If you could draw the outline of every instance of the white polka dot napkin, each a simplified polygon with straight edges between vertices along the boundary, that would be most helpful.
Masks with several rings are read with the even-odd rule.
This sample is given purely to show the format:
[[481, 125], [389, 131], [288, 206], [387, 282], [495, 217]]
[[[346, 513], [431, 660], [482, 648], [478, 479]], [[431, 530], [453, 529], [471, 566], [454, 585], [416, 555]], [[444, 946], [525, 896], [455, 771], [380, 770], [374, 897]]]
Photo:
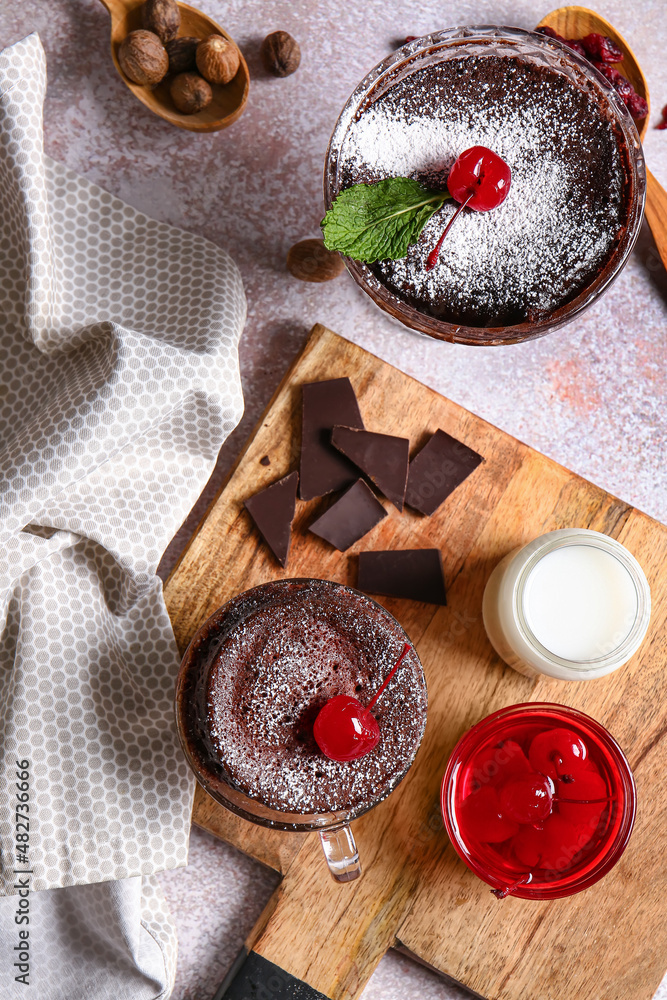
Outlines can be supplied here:
[[[176, 740], [172, 704], [178, 655], [155, 570], [161, 554], [204, 486], [223, 441], [243, 412], [236, 346], [245, 320], [245, 299], [238, 271], [227, 253], [202, 239], [153, 221], [43, 155], [42, 106], [46, 82], [44, 52], [35, 34], [0, 53], [0, 897], [0, 931], [19, 928], [11, 916], [23, 895], [16, 881], [28, 877], [32, 916], [61, 922], [62, 948], [84, 925], [71, 887], [88, 885], [85, 904], [104, 916], [90, 921], [92, 969], [101, 926], [110, 928], [110, 954], [135, 975], [142, 935], [170, 963], [171, 932], [160, 935], [161, 905], [150, 874], [186, 864], [193, 782]], [[39, 997], [75, 999], [79, 994], [64, 972], [62, 980], [34, 962], [31, 983], [42, 969]], [[130, 975], [128, 998], [167, 996], [169, 973], [143, 979], [160, 985], [140, 989]], [[98, 993], [88, 982], [82, 997], [125, 996], [119, 984], [107, 994], [102, 976]]]

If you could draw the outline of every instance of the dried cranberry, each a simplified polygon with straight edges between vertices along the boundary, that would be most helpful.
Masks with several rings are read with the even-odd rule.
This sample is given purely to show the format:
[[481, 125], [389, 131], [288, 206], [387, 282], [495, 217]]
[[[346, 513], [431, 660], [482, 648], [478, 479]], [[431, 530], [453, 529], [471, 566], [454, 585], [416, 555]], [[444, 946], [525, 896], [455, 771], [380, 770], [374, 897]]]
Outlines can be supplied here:
[[588, 58], [588, 55], [584, 47], [581, 42], [575, 39], [565, 39], [565, 43], [573, 50], [585, 58]]
[[620, 72], [610, 65], [602, 62], [594, 61], [593, 64], [596, 68], [614, 87], [624, 101], [625, 102], [631, 95], [635, 93], [633, 86]]
[[656, 127], [657, 129], [662, 130], [667, 129], [667, 104], [662, 111], [662, 116], [663, 120]]
[[619, 74], [618, 78], [612, 82], [619, 95], [625, 103], [635, 93], [633, 85], [623, 75]]
[[548, 37], [553, 38], [562, 42], [566, 41], [563, 36], [559, 35], [555, 30], [548, 26], [542, 26], [535, 29], [537, 33], [540, 33]]
[[645, 99], [636, 93], [632, 93], [625, 101], [627, 108], [634, 119], [640, 119], [644, 117], [648, 114], [648, 105]]
[[584, 37], [581, 42], [589, 57], [594, 60], [613, 63], [623, 61], [623, 53], [613, 41], [609, 37], [603, 36], [597, 33], [591, 33]]

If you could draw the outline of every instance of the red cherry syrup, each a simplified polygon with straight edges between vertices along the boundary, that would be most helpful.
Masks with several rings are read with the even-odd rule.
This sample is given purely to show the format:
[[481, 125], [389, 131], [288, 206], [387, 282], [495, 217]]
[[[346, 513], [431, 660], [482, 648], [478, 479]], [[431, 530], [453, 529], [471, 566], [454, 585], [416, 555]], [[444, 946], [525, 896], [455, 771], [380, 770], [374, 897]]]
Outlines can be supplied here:
[[634, 785], [627, 761], [605, 729], [581, 713], [557, 705], [526, 705], [503, 710], [480, 723], [464, 736], [453, 752], [443, 784], [442, 804], [445, 823], [456, 850], [473, 871], [495, 888], [491, 890], [501, 898], [511, 893], [526, 898], [547, 898], [567, 895], [595, 882], [615, 863], [629, 837], [634, 817]]

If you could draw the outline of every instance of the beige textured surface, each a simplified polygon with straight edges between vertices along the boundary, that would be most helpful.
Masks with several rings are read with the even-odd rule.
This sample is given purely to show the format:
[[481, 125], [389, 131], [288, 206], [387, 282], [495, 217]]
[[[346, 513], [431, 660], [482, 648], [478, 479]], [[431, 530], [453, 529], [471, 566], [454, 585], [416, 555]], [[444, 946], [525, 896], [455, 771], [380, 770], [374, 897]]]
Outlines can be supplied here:
[[[513, 23], [530, 28], [557, 2], [454, 0], [445, 7], [434, 0], [369, 0], [362, 7], [325, 0], [248, 0], [243, 4], [211, 0], [197, 2], [237, 39], [248, 61], [252, 80], [248, 106], [242, 118], [225, 133], [193, 137], [150, 115], [117, 78], [108, 52], [108, 16], [98, 0], [0, 0], [0, 44], [5, 45], [37, 29], [48, 54], [49, 83], [45, 111], [46, 152], [153, 216], [202, 234], [230, 250], [241, 268], [249, 301], [249, 319], [240, 348], [247, 410], [242, 426], [224, 447], [209, 499], [314, 322], [320, 321], [660, 520], [667, 521], [667, 471], [665, 448], [667, 377], [667, 279], [646, 230], [627, 268], [606, 296], [572, 325], [536, 343], [486, 351], [429, 342], [388, 323], [345, 276], [324, 287], [297, 283], [284, 269], [285, 252], [295, 240], [317, 235], [322, 210], [321, 175], [326, 144], [338, 111], [356, 83], [400, 38], [463, 23]], [[189, 868], [161, 877], [178, 922], [181, 952], [175, 1000], [207, 1000], [269, 896], [273, 882], [258, 865], [195, 830]], [[667, 186], [667, 133], [653, 128], [667, 99], [665, 0], [605, 0], [596, 6], [629, 40], [647, 75], [654, 111], [645, 145], [650, 169]], [[440, 1000], [463, 996], [406, 960], [392, 955], [384, 959], [367, 989], [365, 1000], [397, 1000], [408, 995]], [[300, 71], [284, 81], [265, 76], [257, 55], [262, 36], [278, 28], [289, 30], [301, 43], [303, 58]]]

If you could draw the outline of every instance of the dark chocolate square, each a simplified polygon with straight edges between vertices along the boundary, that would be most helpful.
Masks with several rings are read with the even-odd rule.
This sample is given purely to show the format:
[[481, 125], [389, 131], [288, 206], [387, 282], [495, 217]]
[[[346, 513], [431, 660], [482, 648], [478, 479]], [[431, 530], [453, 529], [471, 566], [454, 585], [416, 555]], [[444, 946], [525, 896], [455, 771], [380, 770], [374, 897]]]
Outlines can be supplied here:
[[359, 553], [358, 581], [357, 586], [361, 591], [440, 605], [446, 605], [446, 595], [441, 553], [439, 549], [413, 549], [408, 550], [368, 551]]
[[352, 461], [374, 484], [380, 492], [396, 506], [399, 511], [403, 511], [403, 506], [407, 482], [409, 458], [409, 439], [350, 427], [335, 426], [332, 435], [332, 444]]
[[354, 465], [331, 445], [331, 433], [334, 425], [339, 424], [363, 429], [363, 422], [355, 394], [348, 377], [306, 384], [302, 385], [302, 430], [299, 495], [302, 500], [309, 500], [349, 486], [359, 475]]
[[310, 526], [310, 531], [322, 538], [341, 551], [345, 551], [368, 532], [381, 520], [388, 515], [372, 491], [363, 480], [359, 479], [323, 514]]
[[427, 515], [432, 515], [444, 501], [467, 477], [483, 460], [481, 456], [461, 442], [441, 430], [437, 430], [410, 463], [405, 501], [407, 505]]
[[298, 478], [298, 474], [294, 472], [272, 484], [245, 500], [244, 504], [256, 526], [267, 544], [281, 565], [285, 567], [288, 559], [291, 537], [291, 526], [294, 519]]

